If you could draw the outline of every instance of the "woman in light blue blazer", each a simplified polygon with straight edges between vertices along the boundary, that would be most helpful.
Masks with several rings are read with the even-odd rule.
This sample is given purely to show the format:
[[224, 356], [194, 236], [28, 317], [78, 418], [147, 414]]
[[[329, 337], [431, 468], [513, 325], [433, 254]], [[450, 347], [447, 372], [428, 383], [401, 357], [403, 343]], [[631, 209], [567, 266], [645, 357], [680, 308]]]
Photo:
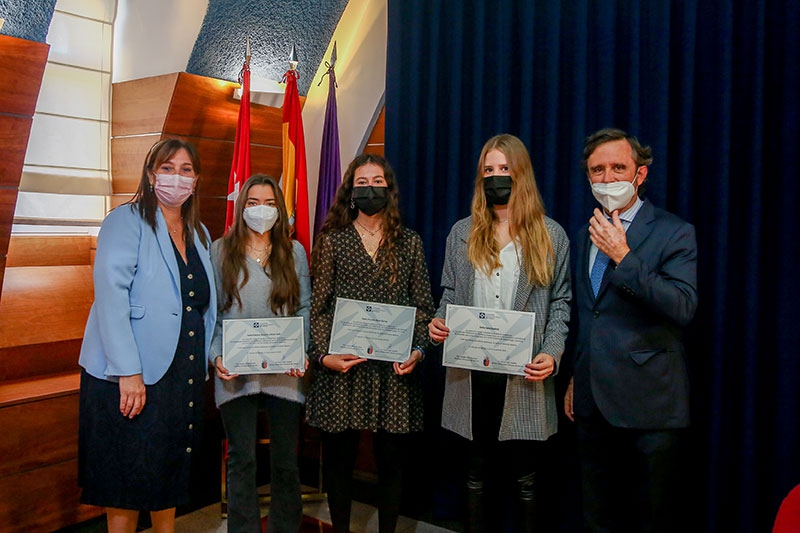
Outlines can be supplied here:
[[131, 201], [114, 209], [106, 218], [99, 233], [94, 269], [95, 300], [87, 323], [79, 362], [83, 369], [81, 379], [79, 441], [79, 482], [83, 489], [81, 502], [106, 508], [109, 531], [135, 531], [140, 510], [150, 511], [154, 531], [174, 531], [175, 506], [188, 502], [192, 452], [198, 441], [199, 425], [203, 417], [203, 384], [207, 375], [207, 356], [217, 315], [213, 273], [209, 256], [210, 235], [199, 219], [198, 200], [195, 193], [201, 166], [194, 145], [175, 138], [156, 142], [146, 157], [138, 190]]

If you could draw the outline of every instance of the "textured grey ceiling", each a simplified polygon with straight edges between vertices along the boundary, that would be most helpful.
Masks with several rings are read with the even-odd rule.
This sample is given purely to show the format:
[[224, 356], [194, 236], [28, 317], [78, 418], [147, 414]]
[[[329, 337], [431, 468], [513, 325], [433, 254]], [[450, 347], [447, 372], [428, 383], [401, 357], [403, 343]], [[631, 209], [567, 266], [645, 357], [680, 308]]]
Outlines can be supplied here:
[[4, 18], [5, 22], [2, 29], [2, 34], [38, 42], [45, 42], [54, 11], [56, 0], [0, 0], [0, 18]]
[[200, 75], [236, 81], [243, 63], [246, 47], [246, 35], [251, 37], [251, 75], [278, 81], [288, 68], [288, 57], [292, 44], [296, 46], [299, 63], [298, 70], [300, 76], [298, 88], [301, 95], [306, 95], [314, 75], [346, 5], [348, 0], [210, 0], [205, 18], [187, 66], [187, 72]]

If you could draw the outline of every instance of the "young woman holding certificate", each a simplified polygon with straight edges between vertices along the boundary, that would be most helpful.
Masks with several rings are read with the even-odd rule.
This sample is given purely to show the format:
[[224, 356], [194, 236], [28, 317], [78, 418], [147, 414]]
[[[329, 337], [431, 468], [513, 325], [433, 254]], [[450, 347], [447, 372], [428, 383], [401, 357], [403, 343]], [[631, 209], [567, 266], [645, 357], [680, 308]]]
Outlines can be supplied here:
[[234, 220], [226, 235], [212, 244], [211, 258], [217, 280], [216, 287], [219, 304], [219, 314], [210, 353], [216, 369], [215, 400], [220, 410], [228, 441], [227, 485], [228, 493], [228, 530], [234, 532], [261, 532], [261, 521], [256, 482], [256, 431], [258, 410], [263, 407], [267, 411], [270, 430], [271, 503], [267, 531], [299, 531], [302, 517], [302, 499], [297, 456], [297, 447], [304, 395], [301, 381], [305, 368], [274, 374], [235, 374], [227, 369], [223, 361], [223, 321], [230, 319], [260, 319], [295, 316], [303, 317], [306, 342], [308, 338], [310, 291], [307, 257], [301, 244], [290, 239], [290, 229], [282, 192], [274, 178], [257, 173], [245, 182], [235, 204]]
[[557, 430], [557, 416], [552, 375], [556, 373], [564, 347], [570, 313], [569, 241], [562, 227], [546, 216], [527, 150], [518, 138], [505, 134], [490, 138], [483, 147], [479, 160], [470, 217], [457, 221], [448, 236], [442, 278], [443, 295], [435, 318], [429, 324], [430, 339], [437, 343], [445, 341], [450, 331], [444, 320], [448, 304], [535, 312], [532, 360], [524, 366], [524, 377], [447, 367], [441, 426], [468, 440], [467, 516], [465, 522], [466, 531], [485, 531], [489, 525], [483, 520], [490, 515], [494, 522], [506, 513], [483, 500], [489, 472], [509, 473], [515, 482], [517, 503], [512, 531], [533, 531], [536, 525], [535, 492], [536, 469], [548, 457], [544, 442]]
[[[378, 472], [379, 530], [383, 532], [395, 531], [401, 496], [402, 459], [408, 455], [404, 434], [423, 430], [422, 393], [415, 368], [423, 357], [428, 340], [426, 325], [432, 316], [433, 305], [428, 274], [420, 236], [401, 225], [398, 206], [398, 194], [393, 173], [388, 163], [381, 156], [361, 154], [349, 165], [314, 247], [312, 258], [313, 291], [312, 296], [310, 358], [314, 374], [306, 408], [307, 423], [322, 430], [324, 474], [334, 532], [349, 532], [352, 473], [357, 455], [361, 429], [373, 431], [373, 446]], [[371, 360], [350, 354], [328, 353], [337, 297], [370, 302], [416, 307], [416, 319], [411, 350], [406, 360], [397, 362]]]

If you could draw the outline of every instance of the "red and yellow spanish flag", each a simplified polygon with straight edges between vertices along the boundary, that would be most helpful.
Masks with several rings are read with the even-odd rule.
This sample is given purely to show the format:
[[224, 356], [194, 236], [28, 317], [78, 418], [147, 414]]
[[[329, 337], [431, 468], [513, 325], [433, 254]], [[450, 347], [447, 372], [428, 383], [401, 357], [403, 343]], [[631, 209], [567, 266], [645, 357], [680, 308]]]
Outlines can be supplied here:
[[286, 88], [282, 113], [282, 133], [283, 169], [282, 188], [289, 218], [294, 228], [294, 238], [304, 246], [308, 257], [310, 257], [310, 234], [308, 188], [305, 146], [300, 102], [297, 84], [298, 73], [294, 70], [290, 70], [285, 74]]

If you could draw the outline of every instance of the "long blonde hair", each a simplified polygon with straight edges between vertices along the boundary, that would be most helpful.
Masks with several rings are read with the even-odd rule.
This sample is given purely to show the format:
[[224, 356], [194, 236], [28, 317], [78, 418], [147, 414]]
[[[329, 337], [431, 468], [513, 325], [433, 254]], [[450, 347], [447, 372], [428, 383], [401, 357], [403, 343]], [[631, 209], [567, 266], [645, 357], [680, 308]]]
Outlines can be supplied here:
[[488, 275], [496, 268], [500, 267], [499, 248], [493, 229], [493, 223], [497, 218], [495, 212], [487, 203], [483, 186], [485, 157], [491, 150], [498, 150], [506, 156], [513, 185], [508, 207], [509, 221], [509, 231], [512, 239], [519, 241], [523, 266], [529, 282], [543, 287], [551, 283], [554, 270], [554, 248], [545, 224], [545, 210], [534, 176], [532, 164], [527, 150], [520, 139], [510, 134], [502, 134], [491, 138], [484, 145], [478, 163], [474, 194], [471, 208], [472, 225], [468, 241], [467, 256], [474, 268]]

